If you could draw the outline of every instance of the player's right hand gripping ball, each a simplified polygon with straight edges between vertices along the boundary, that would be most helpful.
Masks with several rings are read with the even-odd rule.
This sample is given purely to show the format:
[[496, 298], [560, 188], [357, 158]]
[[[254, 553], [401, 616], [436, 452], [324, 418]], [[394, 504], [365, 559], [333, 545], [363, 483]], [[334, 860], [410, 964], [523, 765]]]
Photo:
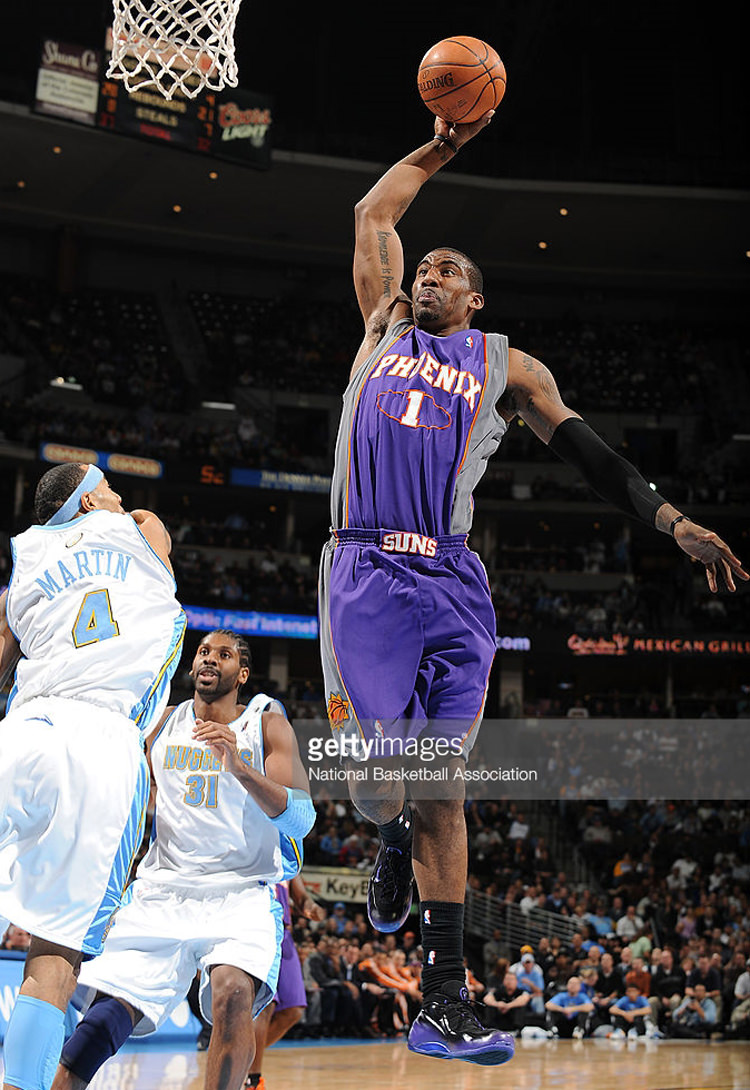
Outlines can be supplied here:
[[445, 39], [433, 46], [422, 59], [418, 74], [418, 88], [421, 98], [431, 111], [451, 124], [476, 122], [488, 111], [498, 106], [506, 90], [506, 72], [502, 60], [493, 48], [479, 39], [464, 36]]

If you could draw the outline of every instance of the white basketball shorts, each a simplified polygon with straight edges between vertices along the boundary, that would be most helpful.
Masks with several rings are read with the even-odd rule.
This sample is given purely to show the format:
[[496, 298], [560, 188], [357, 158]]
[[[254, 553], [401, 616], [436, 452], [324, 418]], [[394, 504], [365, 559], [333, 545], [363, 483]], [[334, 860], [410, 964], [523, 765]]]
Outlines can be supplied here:
[[91, 956], [99, 954], [113, 914], [121, 904], [122, 892], [143, 833], [150, 778], [138, 730], [125, 716], [79, 700], [39, 697], [12, 709], [0, 725], [0, 913], [33, 935]]
[[102, 956], [82, 966], [79, 983], [87, 994], [79, 993], [84, 1008], [92, 1001], [97, 990], [127, 1001], [144, 1015], [132, 1031], [134, 1036], [144, 1036], [158, 1029], [186, 996], [196, 972], [201, 970], [200, 1005], [205, 1018], [211, 1022], [210, 969], [217, 965], [230, 965], [241, 969], [261, 982], [254, 1002], [253, 1017], [273, 998], [277, 984], [283, 928], [283, 909], [272, 893], [272, 886], [259, 884], [196, 895], [193, 890], [173, 888], [138, 878], [127, 891], [130, 899], [116, 915]]

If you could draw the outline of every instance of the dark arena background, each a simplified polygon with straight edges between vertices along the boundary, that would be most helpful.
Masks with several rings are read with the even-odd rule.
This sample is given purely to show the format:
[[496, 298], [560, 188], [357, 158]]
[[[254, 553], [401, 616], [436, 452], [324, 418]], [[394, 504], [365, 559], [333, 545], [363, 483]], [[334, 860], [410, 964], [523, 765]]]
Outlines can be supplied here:
[[[0, 78], [0, 585], [9, 581], [11, 536], [29, 525], [35, 481], [51, 464], [73, 460], [99, 463], [128, 508], [155, 509], [171, 531], [177, 585], [190, 625], [172, 702], [189, 697], [187, 671], [202, 633], [220, 626], [243, 632], [252, 648], [253, 674], [247, 691], [277, 694], [295, 725], [303, 754], [329, 733], [319, 654], [316, 602], [317, 563], [329, 527], [328, 492], [341, 399], [362, 331], [351, 280], [354, 206], [389, 164], [432, 137], [432, 118], [416, 93], [417, 64], [432, 43], [456, 33], [490, 41], [505, 61], [509, 87], [492, 123], [426, 186], [400, 223], [408, 275], [427, 249], [448, 243], [473, 256], [484, 272], [486, 305], [478, 322], [549, 365], [563, 398], [670, 501], [719, 535], [750, 566], [750, 307], [750, 125], [739, 29], [721, 5], [536, 1], [354, 10], [339, 22], [328, 9], [244, 1], [236, 29], [239, 89], [168, 104], [146, 95], [139, 104], [104, 76], [111, 8], [98, 0], [63, 3], [21, 5], [7, 29]], [[305, 843], [304, 881], [327, 910], [324, 922], [295, 919], [295, 941], [308, 970], [308, 1013], [263, 1062], [268, 1089], [304, 1080], [309, 1087], [562, 1086], [697, 1090], [750, 1088], [750, 805], [748, 798], [750, 683], [749, 585], [710, 595], [703, 572], [670, 541], [608, 506], [516, 420], [478, 486], [471, 543], [485, 562], [496, 606], [498, 643], [475, 766], [488, 774], [468, 786], [467, 961], [477, 999], [490, 999], [527, 944], [543, 971], [545, 999], [610, 954], [623, 979], [633, 967], [657, 1001], [656, 971], [665, 948], [689, 976], [709, 962], [716, 1019], [698, 1035], [677, 1034], [669, 1003], [654, 1003], [661, 1038], [549, 1038], [543, 1014], [518, 1023], [517, 1057], [501, 1073], [409, 1054], [403, 1039], [411, 1008], [321, 1016], [315, 959], [340, 975], [346, 956], [389, 973], [394, 963], [417, 964], [418, 915], [392, 939], [370, 931], [363, 904], [377, 841], [334, 780], [312, 785], [319, 820]], [[127, 1045], [92, 1086], [202, 1087], [198, 1024], [186, 1005], [154, 1040]], [[0, 960], [0, 1042], [19, 985], [22, 953], [10, 948]]]

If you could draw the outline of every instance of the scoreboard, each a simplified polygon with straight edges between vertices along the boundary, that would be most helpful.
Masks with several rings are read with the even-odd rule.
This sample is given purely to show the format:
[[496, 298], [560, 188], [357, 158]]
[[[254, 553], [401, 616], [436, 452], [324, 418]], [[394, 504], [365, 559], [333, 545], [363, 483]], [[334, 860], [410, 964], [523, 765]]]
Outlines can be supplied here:
[[177, 92], [172, 100], [166, 100], [155, 91], [141, 90], [128, 93], [123, 82], [105, 78], [101, 81], [96, 122], [98, 127], [171, 144], [188, 150], [265, 169], [270, 165], [270, 129], [272, 121], [272, 107], [269, 97], [238, 88], [221, 92], [205, 91], [193, 100]]
[[268, 95], [239, 88], [218, 92], [206, 90], [193, 99], [177, 91], [173, 99], [167, 100], [154, 89], [146, 88], [129, 93], [122, 82], [105, 77], [110, 55], [107, 50], [98, 51], [46, 38], [42, 45], [34, 108], [38, 112], [62, 117], [113, 132], [168, 144], [211, 157], [263, 169], [270, 167], [271, 133], [273, 118], [272, 100]]
[[156, 92], [138, 91], [128, 94], [122, 82], [106, 79], [101, 83], [97, 121], [99, 127], [133, 135], [144, 136], [200, 152], [210, 153], [217, 122], [216, 93], [207, 93], [201, 102], [185, 98], [177, 98], [167, 101]]

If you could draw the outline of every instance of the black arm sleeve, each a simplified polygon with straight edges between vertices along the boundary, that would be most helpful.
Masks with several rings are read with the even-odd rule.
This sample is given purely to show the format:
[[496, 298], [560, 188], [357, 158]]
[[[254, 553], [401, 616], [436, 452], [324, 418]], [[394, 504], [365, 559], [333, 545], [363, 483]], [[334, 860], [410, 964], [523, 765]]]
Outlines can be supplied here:
[[634, 466], [614, 451], [581, 419], [570, 418], [563, 421], [555, 430], [549, 443], [549, 448], [563, 460], [575, 468], [598, 495], [627, 514], [653, 527], [657, 510], [667, 501], [647, 483]]

